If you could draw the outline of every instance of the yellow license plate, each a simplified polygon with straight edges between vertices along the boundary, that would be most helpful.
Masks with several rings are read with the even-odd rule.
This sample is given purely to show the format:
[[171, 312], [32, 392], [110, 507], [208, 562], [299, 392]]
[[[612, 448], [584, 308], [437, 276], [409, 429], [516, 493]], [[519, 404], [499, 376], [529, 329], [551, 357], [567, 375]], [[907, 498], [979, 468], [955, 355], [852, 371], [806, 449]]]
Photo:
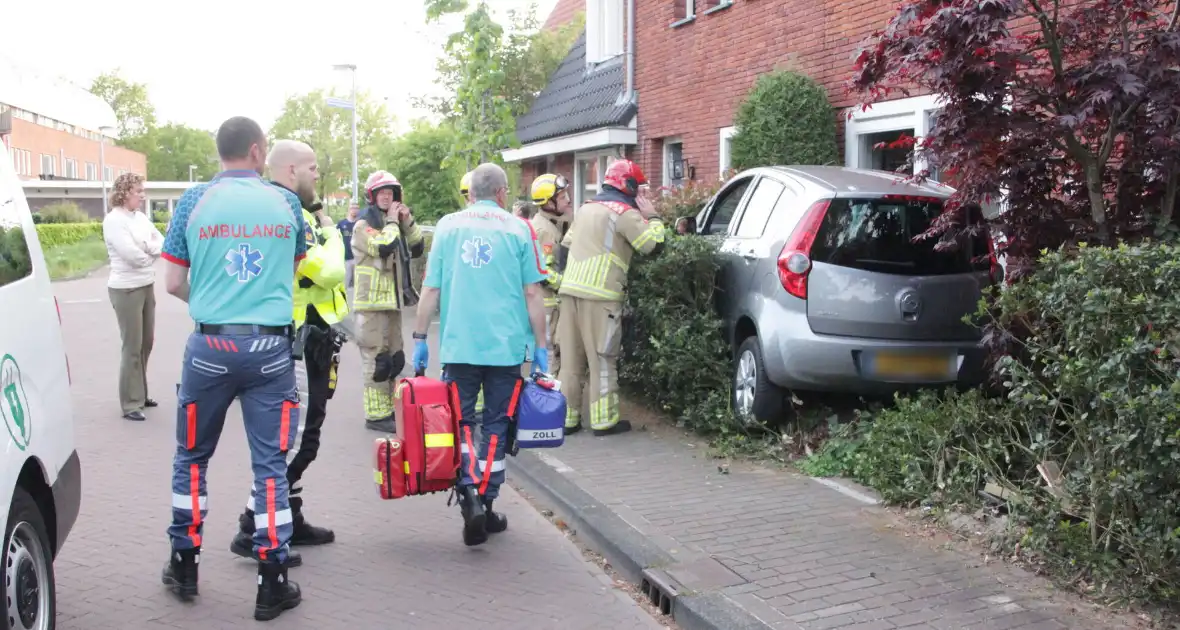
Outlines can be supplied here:
[[910, 379], [951, 380], [956, 376], [956, 364], [954, 355], [940, 354], [878, 353], [872, 357], [872, 371], [875, 376]]

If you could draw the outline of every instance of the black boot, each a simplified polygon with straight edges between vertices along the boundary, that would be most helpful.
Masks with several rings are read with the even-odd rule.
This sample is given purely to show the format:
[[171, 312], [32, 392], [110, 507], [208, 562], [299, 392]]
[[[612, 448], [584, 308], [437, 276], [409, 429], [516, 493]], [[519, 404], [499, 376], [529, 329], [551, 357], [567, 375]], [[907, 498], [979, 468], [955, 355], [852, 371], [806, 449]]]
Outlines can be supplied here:
[[198, 575], [200, 552], [199, 548], [184, 550], [173, 550], [169, 560], [162, 571], [162, 583], [168, 587], [171, 592], [183, 601], [190, 601], [194, 596], [198, 596]]
[[289, 543], [293, 546], [299, 545], [310, 546], [328, 544], [335, 541], [335, 535], [332, 530], [312, 525], [306, 520], [302, 512], [302, 497], [291, 497], [290, 502], [293, 518], [293, 533]]
[[[239, 518], [240, 531], [232, 540], [230, 548], [231, 552], [243, 558], [254, 559], [253, 550], [254, 514], [251, 510], [246, 510]], [[302, 566], [302, 558], [300, 552], [290, 548], [288, 555], [287, 567], [292, 568]]]
[[301, 603], [301, 592], [297, 583], [289, 582], [287, 578], [287, 566], [274, 563], [260, 563], [258, 573], [258, 586], [254, 619], [263, 621], [276, 619], [284, 610], [293, 609]]
[[370, 421], [367, 420], [365, 424], [368, 429], [385, 433], [396, 434], [396, 427], [393, 417]]
[[461, 511], [464, 522], [463, 537], [464, 543], [468, 546], [474, 546], [487, 542], [488, 534], [485, 528], [487, 518], [484, 506], [476, 488], [472, 486], [458, 486], [458, 492]]
[[626, 433], [632, 430], [632, 424], [627, 420], [620, 420], [612, 427], [605, 429], [594, 429], [592, 433], [596, 436], [606, 436]]
[[485, 531], [489, 533], [500, 533], [505, 531], [508, 527], [508, 522], [506, 516], [493, 510], [493, 500], [484, 499], [485, 517]]
[[578, 424], [572, 427], [567, 426], [564, 430], [564, 436], [568, 436], [579, 432], [583, 429], [583, 425], [580, 421]]

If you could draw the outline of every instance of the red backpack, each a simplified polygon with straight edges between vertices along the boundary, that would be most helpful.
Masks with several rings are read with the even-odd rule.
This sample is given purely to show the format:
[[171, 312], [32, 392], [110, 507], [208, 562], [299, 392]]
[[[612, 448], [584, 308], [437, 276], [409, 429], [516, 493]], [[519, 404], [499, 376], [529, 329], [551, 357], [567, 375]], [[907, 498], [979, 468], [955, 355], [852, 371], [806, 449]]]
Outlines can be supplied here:
[[457, 388], [438, 380], [419, 375], [412, 378], [400, 379], [395, 393], [398, 435], [376, 439], [376, 459], [375, 478], [381, 498], [388, 500], [449, 490], [457, 483], [460, 463], [459, 434], [460, 407]]

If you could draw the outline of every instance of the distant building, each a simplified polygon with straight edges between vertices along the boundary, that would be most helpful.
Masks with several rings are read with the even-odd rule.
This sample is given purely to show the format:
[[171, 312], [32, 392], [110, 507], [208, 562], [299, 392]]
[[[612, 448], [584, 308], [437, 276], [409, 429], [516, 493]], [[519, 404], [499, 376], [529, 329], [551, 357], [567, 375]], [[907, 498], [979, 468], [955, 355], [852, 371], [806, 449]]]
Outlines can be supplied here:
[[[63, 80], [50, 78], [4, 57], [0, 57], [0, 140], [8, 149], [17, 174], [23, 180], [67, 180], [101, 182], [104, 178], [110, 184], [120, 173], [131, 172], [146, 175], [146, 155], [116, 146], [116, 115], [106, 102], [84, 89]], [[101, 214], [101, 199], [92, 199], [81, 205], [92, 214]], [[104, 146], [100, 129], [109, 127]], [[100, 171], [105, 161], [105, 176]]]

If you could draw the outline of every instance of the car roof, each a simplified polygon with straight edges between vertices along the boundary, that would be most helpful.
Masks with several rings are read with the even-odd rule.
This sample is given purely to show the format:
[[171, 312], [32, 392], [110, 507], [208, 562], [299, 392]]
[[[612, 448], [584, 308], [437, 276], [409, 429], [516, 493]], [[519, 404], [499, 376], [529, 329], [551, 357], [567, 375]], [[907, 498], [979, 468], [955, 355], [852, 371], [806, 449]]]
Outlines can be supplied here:
[[826, 189], [838, 196], [844, 197], [862, 194], [880, 195], [891, 194], [932, 196], [946, 199], [954, 192], [953, 188], [931, 180], [921, 184], [907, 181], [906, 176], [889, 171], [829, 166], [797, 165], [799, 166], [775, 166], [754, 168], [739, 174], [786, 174], [801, 180], [806, 183]]

